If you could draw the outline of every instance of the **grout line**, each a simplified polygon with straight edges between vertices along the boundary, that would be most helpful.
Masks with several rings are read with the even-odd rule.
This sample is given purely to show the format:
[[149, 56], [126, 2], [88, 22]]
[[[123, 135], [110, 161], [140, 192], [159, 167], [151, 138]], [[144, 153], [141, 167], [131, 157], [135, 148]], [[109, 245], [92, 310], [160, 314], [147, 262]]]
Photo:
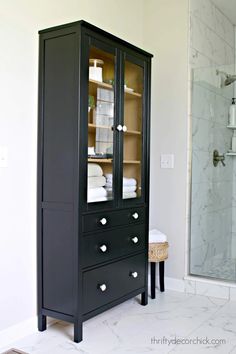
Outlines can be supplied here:
[[[213, 64], [216, 66], [223, 66], [228, 65], [232, 65], [235, 63], [231, 64], [219, 64], [219, 63], [215, 61], [207, 55], [198, 49], [192, 46], [190, 42], [190, 47], [191, 49], [196, 51], [209, 60]], [[191, 68], [191, 64], [190, 62], [190, 66]], [[206, 66], [202, 67], [205, 68], [205, 67]]]
[[[213, 6], [227, 19], [234, 28], [235, 30], [235, 25], [223, 11], [211, 0], [209, 0], [212, 5]], [[235, 35], [235, 32], [234, 33]]]
[[[190, 337], [196, 331], [203, 326], [206, 322], [210, 320], [211, 317], [216, 315], [227, 303], [228, 305], [229, 300], [226, 300], [224, 304], [222, 305], [215, 305], [220, 307], [214, 312], [199, 325], [188, 333], [187, 335], [182, 338], [186, 338], [185, 339]], [[178, 344], [168, 352], [168, 354], [174, 351], [179, 346]], [[210, 302], [212, 302], [214, 305], [215, 303], [211, 301], [211, 297], [207, 297]], [[202, 296], [197, 294], [195, 295]], [[204, 296], [206, 297], [205, 295], [201, 295]]]
[[[195, 17], [195, 19], [196, 19], [202, 24], [206, 27], [212, 32], [220, 39], [232, 49], [235, 50], [235, 47], [233, 43], [233, 46], [230, 44], [229, 43], [226, 39], [222, 37], [206, 23], [203, 21], [201, 17], [199, 17], [192, 12], [190, 10], [190, 16]], [[232, 27], [234, 27], [233, 24]]]
[[[213, 93], [218, 96], [219, 96], [223, 99], [227, 101], [230, 101], [231, 103], [231, 98], [226, 97], [224, 94], [220, 94], [219, 92], [215, 92], [217, 91], [210, 88], [206, 87], [199, 83], [199, 81], [192, 81], [194, 85], [196, 85], [207, 91], [209, 91]], [[210, 69], [215, 69], [212, 67], [210, 67]], [[233, 90], [233, 85], [232, 87], [232, 92]], [[216, 88], [219, 89], [221, 88]], [[193, 89], [192, 90], [193, 92]]]

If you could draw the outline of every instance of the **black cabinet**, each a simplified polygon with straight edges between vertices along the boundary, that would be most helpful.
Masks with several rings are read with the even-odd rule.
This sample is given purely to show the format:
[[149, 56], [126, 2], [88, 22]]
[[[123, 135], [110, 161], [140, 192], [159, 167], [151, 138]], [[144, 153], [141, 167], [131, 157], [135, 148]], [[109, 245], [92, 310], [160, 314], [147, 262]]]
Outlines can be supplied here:
[[38, 234], [38, 308], [39, 330], [46, 330], [46, 315], [74, 323], [74, 341], [82, 341], [82, 324], [85, 320], [134, 296], [141, 294], [141, 304], [147, 305], [147, 296], [149, 188], [150, 98], [150, 76], [152, 55], [84, 21], [72, 23], [40, 31], [38, 153], [38, 200], [37, 204]]

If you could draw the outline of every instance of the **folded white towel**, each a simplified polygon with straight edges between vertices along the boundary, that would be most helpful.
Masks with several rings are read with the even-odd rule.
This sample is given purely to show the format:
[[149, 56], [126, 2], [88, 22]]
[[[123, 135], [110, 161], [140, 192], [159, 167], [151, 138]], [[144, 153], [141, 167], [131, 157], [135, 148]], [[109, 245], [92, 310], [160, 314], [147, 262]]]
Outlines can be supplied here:
[[160, 231], [156, 229], [154, 229], [149, 231], [149, 243], [162, 243], [167, 242], [167, 236]]
[[[126, 193], [135, 192], [137, 188], [136, 186], [123, 186], [123, 193]], [[108, 192], [111, 192], [113, 190], [112, 186], [111, 186], [107, 184], [106, 183], [105, 187]]]
[[136, 179], [132, 178], [129, 178], [123, 177], [123, 186], [136, 186], [137, 184], [137, 183]]
[[91, 198], [87, 200], [88, 203], [97, 202], [105, 201], [109, 199], [106, 197], [99, 197], [97, 198]]
[[[123, 177], [123, 186], [127, 187], [136, 186], [137, 186], [137, 182], [136, 179], [132, 178], [129, 178]], [[113, 182], [112, 178], [108, 178], [107, 176], [109, 175], [105, 175], [106, 179], [106, 186], [108, 187], [112, 187], [112, 180]]]
[[96, 188], [92, 188], [87, 190], [87, 196], [88, 200], [96, 198], [105, 197], [107, 196], [107, 192], [104, 187], [100, 187]]
[[[137, 182], [135, 178], [133, 178], [123, 177], [123, 186], [136, 186], [137, 184]], [[110, 173], [106, 173], [105, 176], [108, 184], [112, 184], [113, 179], [113, 175]]]
[[137, 193], [135, 192], [132, 192], [128, 193], [123, 193], [123, 199], [137, 198], [135, 197], [137, 197]]
[[128, 193], [135, 192], [137, 188], [136, 185], [132, 186], [127, 186], [123, 185], [123, 193]]
[[106, 180], [104, 176], [99, 176], [101, 177], [88, 177], [88, 188], [94, 188], [101, 187], [105, 186]]
[[103, 171], [101, 167], [99, 167], [101, 166], [95, 163], [88, 163], [88, 177], [98, 177], [103, 175]]

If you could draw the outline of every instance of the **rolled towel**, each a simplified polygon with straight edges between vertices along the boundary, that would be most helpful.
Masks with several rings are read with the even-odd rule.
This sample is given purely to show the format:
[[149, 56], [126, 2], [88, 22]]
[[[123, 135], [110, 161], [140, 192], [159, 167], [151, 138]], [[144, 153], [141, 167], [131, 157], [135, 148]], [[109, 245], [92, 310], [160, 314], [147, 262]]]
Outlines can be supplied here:
[[[123, 193], [128, 193], [137, 191], [136, 190], [136, 186], [129, 186], [131, 187], [127, 186], [124, 186], [123, 189]], [[108, 187], [106, 183], [105, 188], [108, 192], [112, 192], [113, 189], [112, 186], [109, 185]]]
[[128, 193], [135, 192], [137, 188], [137, 186], [136, 185], [132, 186], [127, 186], [123, 185], [123, 193]]
[[101, 187], [105, 186], [106, 182], [106, 180], [104, 176], [99, 176], [101, 177], [88, 177], [88, 188], [94, 188]]
[[[130, 186], [137, 186], [137, 183], [136, 179], [132, 178], [123, 177], [123, 186], [129, 187]], [[113, 179], [112, 174], [105, 174], [106, 180], [106, 186], [108, 187], [112, 187], [112, 183]]]
[[160, 231], [156, 229], [154, 229], [149, 231], [149, 243], [162, 243], [167, 242], [167, 236]]
[[136, 179], [132, 178], [123, 177], [123, 186], [136, 186], [137, 184], [137, 183]]
[[123, 193], [123, 199], [137, 198], [135, 197], [137, 197], [137, 193], [135, 192], [132, 192], [128, 193]]
[[88, 163], [88, 177], [98, 177], [103, 176], [103, 171], [99, 164], [93, 163]]
[[94, 199], [102, 197], [106, 197], [107, 196], [107, 192], [104, 187], [99, 187], [97, 188], [92, 188], [87, 190], [87, 196], [88, 200]]

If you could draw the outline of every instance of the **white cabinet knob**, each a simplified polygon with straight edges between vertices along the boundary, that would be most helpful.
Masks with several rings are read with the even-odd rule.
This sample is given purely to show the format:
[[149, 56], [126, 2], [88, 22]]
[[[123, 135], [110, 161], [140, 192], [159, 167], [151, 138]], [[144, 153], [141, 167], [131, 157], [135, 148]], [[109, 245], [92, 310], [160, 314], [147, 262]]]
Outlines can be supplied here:
[[122, 125], [119, 125], [115, 128], [119, 131], [122, 131], [123, 129]]
[[136, 272], [132, 272], [131, 275], [133, 278], [137, 278], [138, 277], [138, 273]]
[[106, 252], [107, 251], [107, 247], [104, 243], [104, 245], [100, 246], [100, 249], [102, 252]]
[[136, 212], [132, 215], [133, 219], [137, 220], [139, 216], [137, 212]]
[[124, 125], [123, 128], [123, 132], [126, 132], [127, 130], [127, 126]]
[[107, 223], [107, 219], [106, 218], [102, 218], [100, 221], [100, 222], [102, 225], [106, 225]]
[[101, 284], [99, 287], [102, 292], [104, 292], [106, 289], [106, 284]]
[[138, 237], [136, 237], [136, 236], [132, 238], [132, 242], [136, 244], [136, 242], [137, 244], [139, 240]]

